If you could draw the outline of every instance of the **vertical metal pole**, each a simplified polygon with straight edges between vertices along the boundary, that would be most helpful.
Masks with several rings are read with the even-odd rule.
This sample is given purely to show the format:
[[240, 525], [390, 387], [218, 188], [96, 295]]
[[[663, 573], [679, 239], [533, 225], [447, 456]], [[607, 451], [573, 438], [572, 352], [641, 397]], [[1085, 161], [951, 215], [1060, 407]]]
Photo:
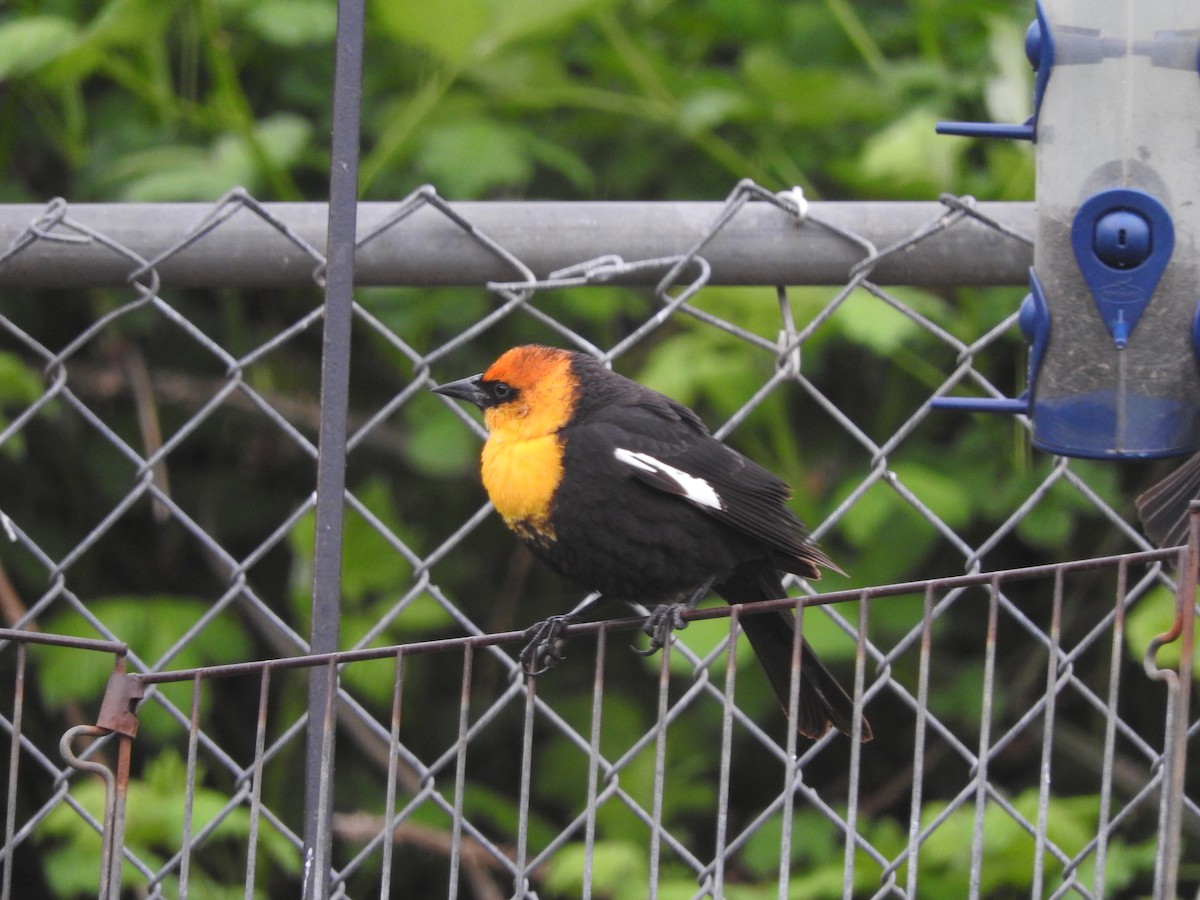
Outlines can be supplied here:
[[983, 686], [981, 708], [981, 722], [978, 755], [973, 776], [975, 783], [975, 814], [970, 865], [969, 897], [975, 900], [981, 896], [985, 837], [984, 826], [987, 801], [988, 771], [991, 742], [992, 713], [995, 684], [996, 650], [1000, 585], [998, 579], [993, 578], [990, 584]]
[[531, 787], [533, 763], [532, 754], [536, 705], [536, 680], [534, 676], [526, 675], [526, 701], [521, 753], [522, 760], [518, 812], [517, 839], [513, 900], [519, 900], [532, 896], [528, 866], [528, 851]]
[[660, 885], [661, 848], [663, 828], [667, 732], [669, 705], [669, 657], [673, 641], [669, 639], [661, 649], [658, 702], [656, 722], [655, 757], [650, 849], [648, 900], [658, 900]]
[[[348, 396], [357, 209], [359, 137], [365, 0], [339, 0], [332, 116], [332, 137], [321, 393], [321, 414], [316, 499], [316, 532], [314, 552], [311, 653], [335, 651], [338, 645]], [[331, 839], [329, 809], [322, 806], [323, 780], [333, 778], [333, 744], [324, 733], [325, 711], [331, 707], [336, 684], [323, 669], [315, 668], [310, 672], [306, 761], [304, 848], [306, 867], [319, 858], [325, 861], [324, 871], [306, 870], [304, 898], [320, 898], [327, 895], [329, 855], [318, 851], [328, 847]], [[337, 727], [332, 716], [328, 728]]]
[[247, 858], [245, 888], [245, 900], [253, 900], [255, 893], [259, 824], [262, 816], [261, 791], [263, 776], [271, 667], [264, 667], [260, 676], [259, 691], [259, 703], [256, 728], [255, 750], [251, 776], [252, 780], [250, 814], [247, 845]]
[[1035, 848], [1032, 896], [1044, 896], [1045, 862], [1048, 824], [1050, 812], [1053, 743], [1057, 696], [1058, 692], [1064, 584], [1063, 570], [1059, 568], [1055, 574], [1050, 631], [1051, 641], [1048, 656], [1045, 696], [1046, 702], [1044, 717], [1042, 748], [1039, 783], [1038, 812], [1035, 839]]
[[382, 846], [382, 853], [380, 883], [380, 894], [381, 900], [391, 896], [391, 880], [396, 824], [397, 759], [399, 744], [399, 728], [402, 708], [404, 673], [404, 652], [402, 648], [397, 653], [395, 660], [393, 692], [389, 738], [388, 775], [385, 794], [384, 839]]
[[193, 836], [194, 799], [197, 789], [197, 770], [200, 705], [202, 685], [201, 675], [197, 672], [192, 679], [192, 700], [189, 724], [187, 758], [179, 875], [179, 900], [186, 900], [188, 894]]
[[736, 653], [739, 630], [740, 607], [734, 607], [729, 618], [729, 633], [727, 639], [725, 682], [720, 751], [718, 804], [714, 861], [711, 875], [713, 895], [717, 897], [725, 897], [725, 884], [726, 858], [728, 851], [729, 810], [730, 802], [732, 758], [732, 730], [733, 710], [736, 705]]
[[931, 584], [926, 589], [923, 605], [923, 613], [919, 657], [917, 708], [913, 755], [913, 785], [911, 802], [907, 853], [907, 863], [906, 896], [914, 899], [917, 895], [923, 787], [926, 770], [926, 747], [928, 710], [930, 664], [932, 648], [932, 631], [934, 600], [934, 592]]
[[[305, 858], [306, 868], [305, 885], [312, 885], [317, 897], [327, 897], [331, 890], [332, 854], [332, 839], [329, 827], [332, 817], [333, 799], [332, 795], [333, 751], [336, 717], [338, 666], [333, 659], [321, 670], [326, 680], [323, 693], [326, 703], [321, 715], [319, 733], [324, 737], [319, 756], [321, 763], [317, 775], [317, 802], [314, 819], [324, 830], [324, 840], [313, 846], [314, 852]], [[309, 726], [312, 732], [312, 721], [310, 717]]]
[[589, 757], [585, 836], [585, 852], [583, 872], [582, 900], [592, 900], [592, 890], [594, 855], [596, 840], [596, 823], [599, 767], [601, 755], [600, 746], [600, 734], [604, 693], [604, 671], [607, 647], [607, 629], [602, 625], [597, 635], [592, 702], [592, 710], [589, 743]]
[[110, 805], [111, 815], [106, 828], [109, 844], [109, 852], [104, 861], [108, 874], [108, 896], [115, 899], [121, 897], [122, 873], [125, 847], [124, 838], [133, 741], [132, 735], [127, 734], [117, 734], [118, 750], [112, 801]]
[[1183, 806], [1188, 742], [1190, 698], [1196, 614], [1197, 567], [1200, 562], [1200, 502], [1193, 501], [1190, 507], [1189, 538], [1186, 552], [1181, 555], [1176, 600], [1176, 616], [1171, 632], [1156, 639], [1152, 646], [1168, 641], [1176, 641], [1180, 655], [1178, 672], [1165, 671], [1162, 678], [1168, 685], [1169, 704], [1163, 757], [1164, 768], [1160, 793], [1160, 817], [1154, 892], [1155, 897], [1178, 897], [1178, 880], [1182, 851]]
[[15, 679], [8, 782], [5, 817], [5, 831], [2, 876], [0, 874], [0, 899], [7, 900], [11, 897], [12, 870], [15, 853], [14, 839], [17, 791], [21, 741], [23, 737], [23, 707], [26, 665], [27, 659], [25, 642], [17, 642], [17, 658]]
[[448, 899], [457, 900], [461, 875], [462, 849], [462, 830], [466, 775], [466, 756], [469, 745], [470, 707], [474, 644], [467, 644], [464, 648], [456, 756], [453, 814], [451, 838]]
[[[790, 871], [793, 852], [793, 835], [795, 791], [798, 778], [797, 765], [797, 730], [794, 724], [798, 721], [802, 655], [804, 650], [803, 631], [804, 603], [797, 603], [794, 608], [794, 629], [792, 637], [791, 665], [787, 706], [786, 761], [784, 776], [783, 803], [781, 818], [777, 900], [787, 900], [790, 892]], [[790, 322], [790, 307], [785, 314], [785, 322]]]
[[1126, 658], [1125, 637], [1125, 614], [1128, 601], [1128, 565], [1122, 561], [1118, 569], [1113, 628], [1110, 656], [1108, 697], [1106, 707], [1105, 733], [1102, 768], [1102, 777], [1095, 857], [1095, 878], [1093, 892], [1096, 897], [1106, 897], [1105, 885], [1107, 857], [1111, 823], [1113, 770], [1116, 753], [1116, 729], [1121, 670]]
[[854, 892], [855, 854], [858, 835], [857, 827], [862, 755], [862, 717], [858, 712], [861, 707], [865, 685], [865, 671], [869, 622], [869, 607], [868, 596], [865, 592], [860, 595], [853, 696], [855, 704], [855, 714], [850, 743], [849, 775], [847, 793], [847, 806], [843, 872], [843, 897], [850, 900]]

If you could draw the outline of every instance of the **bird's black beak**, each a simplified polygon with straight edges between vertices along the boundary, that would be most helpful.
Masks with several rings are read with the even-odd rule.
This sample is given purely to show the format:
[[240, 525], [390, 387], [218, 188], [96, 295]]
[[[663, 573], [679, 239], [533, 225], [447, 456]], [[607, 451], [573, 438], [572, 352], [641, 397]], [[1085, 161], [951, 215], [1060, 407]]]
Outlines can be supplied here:
[[488, 394], [478, 385], [483, 375], [476, 375], [441, 385], [432, 389], [436, 393], [472, 403], [482, 409], [487, 404]]

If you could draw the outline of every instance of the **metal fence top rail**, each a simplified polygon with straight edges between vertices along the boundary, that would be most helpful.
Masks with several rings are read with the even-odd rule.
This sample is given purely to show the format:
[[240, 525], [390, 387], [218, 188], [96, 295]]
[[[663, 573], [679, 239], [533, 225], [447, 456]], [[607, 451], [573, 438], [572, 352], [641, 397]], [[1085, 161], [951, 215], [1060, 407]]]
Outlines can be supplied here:
[[[131, 253], [152, 264], [161, 285], [169, 287], [312, 287], [315, 263], [301, 245], [324, 252], [329, 208], [323, 203], [222, 204], [194, 203], [69, 204], [56, 200], [46, 206], [22, 204], [0, 206], [0, 288], [118, 286], [130, 282]], [[597, 246], [628, 262], [676, 256], [702, 239], [727, 206], [721, 202], [520, 202], [456, 202], [447, 206], [460, 222], [434, 207], [397, 215], [398, 203], [360, 202], [355, 280], [358, 285], [472, 286], [514, 279], [514, 271], [476, 239], [480, 232], [521, 260], [539, 280], [593, 257]], [[1027, 283], [1033, 246], [1014, 236], [1034, 234], [1033, 203], [973, 202], [964, 205], [930, 202], [812, 202], [805, 222], [766, 202], [746, 203], [703, 248], [711, 272], [710, 284], [844, 284], [864, 254], [862, 242], [852, 242], [816, 222], [852, 231], [877, 248], [903, 243], [955, 209], [968, 211], [962, 221], [879, 261], [871, 279], [882, 284], [943, 285], [1021, 285]], [[654, 285], [664, 272], [650, 267], [629, 271], [611, 279], [614, 283]], [[20, 253], [4, 252], [26, 241]], [[989, 252], [976, 252], [984, 239]]]

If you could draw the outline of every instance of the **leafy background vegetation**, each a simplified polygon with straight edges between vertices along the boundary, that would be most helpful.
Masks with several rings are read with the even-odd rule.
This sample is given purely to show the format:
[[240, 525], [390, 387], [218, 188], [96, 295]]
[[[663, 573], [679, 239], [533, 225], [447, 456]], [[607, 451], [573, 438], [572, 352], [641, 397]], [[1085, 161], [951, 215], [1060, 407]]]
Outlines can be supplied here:
[[[998, 201], [1032, 198], [1032, 159], [1028, 146], [935, 137], [932, 124], [941, 117], [1019, 121], [1028, 115], [1030, 76], [1021, 43], [1032, 6], [1022, 0], [812, 0], [779, 4], [729, 0], [378, 0], [369, 6], [363, 115], [362, 198], [393, 201], [429, 181], [448, 199], [721, 199], [740, 178], [825, 199], [929, 199], [946, 190]], [[326, 195], [334, 0], [13, 0], [0, 13], [0, 202], [214, 200], [236, 184], [263, 200], [321, 199]], [[175, 498], [233, 555], [247, 555], [312, 492], [313, 462], [271, 425], [233, 403], [214, 415], [168, 458]], [[138, 505], [69, 574], [90, 611], [146, 660], [157, 660], [228, 584], [183, 529]], [[472, 471], [478, 441], [433, 398], [420, 396], [396, 412], [351, 455], [347, 482], [372, 514], [421, 554], [442, 542], [483, 499]], [[804, 348], [805, 373], [876, 441], [894, 433], [953, 367], [953, 352], [905, 318], [883, 310], [857, 296]], [[968, 542], [980, 544], [1050, 470], [1011, 420], [945, 416], [923, 422], [891, 461], [898, 476]], [[4, 508], [55, 557], [70, 549], [135, 483], [126, 462], [78, 420], [53, 406], [0, 449]], [[154, 403], [166, 434], [188, 419], [224, 371], [157, 317], [126, 316], [82, 351], [71, 368], [74, 388], [137, 447], [131, 364], [157, 374]], [[797, 511], [817, 522], [860, 482], [871, 461], [814, 407], [777, 393], [736, 432], [734, 443], [798, 486]], [[764, 382], [773, 361], [686, 319], [669, 324], [622, 362], [622, 370], [695, 406], [714, 424], [733, 412]], [[875, 486], [825, 540], [852, 577], [830, 585], [884, 583], [962, 571], [962, 555], [884, 486]], [[486, 629], [511, 629], [562, 608], [565, 587], [532, 566], [493, 520], [477, 530], [434, 576]], [[984, 561], [990, 569], [1127, 550], [1074, 490], [1056, 487]], [[233, 354], [248, 353], [314, 306], [315, 292], [172, 291], [168, 299]], [[360, 639], [410, 585], [413, 570], [360, 514], [347, 517], [344, 643]], [[910, 765], [911, 718], [877, 703], [867, 710], [882, 741], [864, 763], [865, 831], [879, 848], [895, 850], [906, 840], [907, 792], [895, 786]], [[362, 290], [359, 302], [415, 347], [435, 347], [491, 308], [483, 290]], [[160, 859], [180, 818], [175, 724], [146, 707], [135, 792], [164, 822], [131, 818], [130, 845]], [[969, 736], [978, 725], [982, 648], [977, 611], [940, 620], [934, 707]], [[246, 379], [310, 436], [315, 420], [319, 334], [292, 340], [246, 369]], [[667, 820], [704, 843], [715, 789], [708, 764], [688, 748], [713, 745], [713, 720], [675, 725]], [[247, 573], [278, 614], [305, 633], [313, 525], [304, 518]], [[50, 347], [61, 347], [127, 295], [100, 289], [63, 294], [12, 293], [5, 311]], [[615, 342], [651, 311], [646, 292], [600, 287], [548, 299], [548, 310], [598, 344]], [[93, 839], [63, 810], [21, 876], [61, 897], [91, 890]], [[613, 898], [638, 896], [645, 882], [645, 831], [611, 803], [600, 811], [597, 888]], [[1021, 290], [896, 291], [912, 307], [964, 339], [980, 335], [1015, 308]], [[38, 654], [37, 698], [50, 735], [97, 700], [107, 673], [80, 669], [76, 656]], [[794, 897], [841, 896], [842, 842], [816, 814], [803, 812], [797, 824]], [[413, 375], [411, 363], [364, 329], [355, 338], [353, 405], [360, 422], [397, 393]], [[249, 659], [282, 652], [233, 610], [215, 619], [170, 666]], [[988, 824], [987, 895], [1029, 890], [1031, 840], [1002, 817]], [[548, 737], [537, 773], [534, 838], [557, 824], [556, 792], [585, 778], [578, 753]], [[652, 719], [650, 663], [614, 677], [604, 711], [612, 735], [641, 733]], [[961, 896], [968, 823], [941, 828], [922, 861], [928, 896]], [[708, 288], [697, 303], [769, 338], [779, 329], [773, 291]], [[0, 416], [11, 417], [43, 393], [41, 367], [16, 345], [0, 345]], [[773, 896], [779, 838], [768, 826], [738, 855], [734, 897]], [[457, 354], [441, 378], [474, 372], [509, 344], [550, 337], [538, 324], [515, 317]], [[1002, 653], [997, 716], [1011, 721], [1042, 691], [1017, 640]], [[466, 800], [504, 835], [515, 820], [513, 772], [497, 761]], [[1094, 831], [1096, 779], [1078, 778], [1082, 802], [1057, 798], [1051, 815], [1058, 842], [1077, 849]], [[385, 643], [460, 633], [434, 601], [420, 596], [374, 642]], [[1116, 853], [1109, 888], [1137, 892], [1152, 864], [1152, 821]], [[1149, 473], [1141, 466], [1080, 465], [1090, 485], [1122, 511]], [[546, 686], [570, 720], [586, 728], [588, 666], [563, 667]], [[456, 663], [414, 671], [414, 695], [435, 710], [456, 704]], [[35, 559], [4, 549], [3, 562], [17, 597], [41, 596], [47, 575]], [[996, 383], [1020, 390], [1024, 355], [1014, 336], [986, 360]], [[919, 604], [901, 601], [872, 610], [873, 635], [901, 634], [921, 618]], [[579, 864], [570, 850], [543, 872], [543, 896], [577, 895]], [[390, 701], [390, 674], [361, 666], [344, 677], [382, 711]], [[815, 645], [841, 666], [852, 649], [822, 615], [809, 616]], [[1131, 665], [1163, 620], [1160, 606], [1144, 603], [1131, 622]], [[733, 818], [745, 820], [778, 790], [739, 776]], [[292, 891], [297, 862], [271, 840], [258, 863]], [[234, 866], [193, 868], [193, 881], [216, 896], [241, 877]], [[232, 696], [206, 702], [231, 704], [212, 727], [233, 736], [255, 717]], [[792, 291], [794, 317], [807, 322], [829, 301], [828, 290]], [[776, 714], [766, 689], [743, 678], [739, 696], [766, 721]], [[927, 786], [925, 819], [933, 819], [966, 774]], [[52, 610], [38, 623], [47, 630], [90, 633], [80, 615]], [[339, 808], [378, 809], [378, 786], [364, 777], [361, 796], [339, 796]], [[499, 759], [512, 759], [517, 722], [501, 723], [491, 735]], [[268, 804], [296, 808], [287, 777], [264, 787]], [[1163, 710], [1147, 702], [1127, 716], [1153, 734]], [[695, 890], [689, 874], [667, 867], [665, 896]], [[1094, 744], [1096, 733], [1064, 731], [1064, 754]], [[844, 769], [824, 761], [805, 779], [836, 784]], [[242, 842], [247, 822], [232, 818], [215, 842]], [[438, 749], [454, 733], [431, 717], [427, 746]], [[1088, 628], [1085, 601], [1079, 600], [1067, 630]], [[652, 775], [644, 766], [622, 776], [631, 791]], [[1027, 598], [1030, 615], [1045, 618], [1044, 598]], [[298, 684], [280, 711], [303, 709]], [[1032, 809], [1037, 793], [1014, 796], [1017, 808]], [[688, 642], [720, 639], [694, 625]]]

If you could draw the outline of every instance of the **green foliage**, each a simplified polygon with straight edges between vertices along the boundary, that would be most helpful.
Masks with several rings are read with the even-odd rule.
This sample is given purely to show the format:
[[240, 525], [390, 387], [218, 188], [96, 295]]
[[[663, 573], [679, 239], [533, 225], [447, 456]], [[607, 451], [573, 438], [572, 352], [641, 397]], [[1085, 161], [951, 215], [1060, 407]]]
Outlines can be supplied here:
[[[1032, 883], [1033, 865], [1036, 850], [1034, 838], [1006, 811], [992, 802], [984, 809], [984, 840], [980, 887], [982, 896], [1007, 896], [1028, 891]], [[970, 868], [963, 861], [970, 858], [975, 810], [971, 803], [953, 810], [943, 825], [932, 833], [923, 847], [919, 865], [923, 889], [935, 890], [937, 896], [958, 896], [969, 893]], [[1046, 820], [1046, 837], [1069, 857], [1075, 857], [1094, 837], [1097, 823], [1094, 797], [1050, 797]], [[1115, 893], [1129, 884], [1138, 875], [1153, 871], [1156, 842], [1152, 839], [1133, 845], [1117, 840], [1109, 846], [1109, 859], [1121, 860], [1107, 869], [1105, 883], [1108, 890]], [[1029, 822], [1037, 823], [1038, 795], [1034, 789], [1012, 798], [1012, 806]], [[1043, 855], [1048, 887], [1057, 888], [1054, 875], [1060, 865], [1048, 851]], [[1094, 884], [1094, 856], [1078, 870], [1078, 880], [1086, 885]], [[944, 811], [940, 804], [930, 804], [923, 809], [922, 822], [925, 826]]]
[[[618, 900], [633, 900], [644, 893], [648, 872], [644, 848], [641, 844], [620, 840], [597, 842], [592, 854], [593, 890], [597, 895]], [[570, 844], [551, 859], [544, 886], [549, 890], [563, 896], [581, 896], [583, 892], [583, 874], [587, 848], [582, 844]]]
[[310, 124], [297, 115], [282, 114], [262, 119], [253, 126], [252, 136], [225, 134], [218, 137], [210, 147], [201, 148], [186, 144], [162, 146], [127, 154], [105, 174], [115, 183], [122, 185], [123, 199], [133, 202], [160, 202], [190, 200], [210, 200], [224, 193], [230, 185], [256, 184], [260, 147], [271, 164], [283, 168], [293, 166], [312, 139]]
[[[103, 623], [108, 635], [119, 636], [146, 664], [185, 668], [243, 661], [249, 655], [250, 642], [239, 622], [218, 616], [179, 648], [175, 644], [206, 612], [211, 604], [195, 598], [162, 596], [95, 598], [87, 604], [90, 614]], [[98, 653], [81, 654], [68, 649], [48, 648], [38, 657], [41, 661], [41, 690], [44, 700], [56, 706], [73, 701], [91, 704], [102, 695], [112, 668], [112, 658]], [[100, 636], [87, 619], [72, 609], [46, 618], [43, 626], [55, 633], [93, 638]], [[176, 725], [155, 703], [146, 703], [141, 712], [139, 730], [152, 739], [174, 733]], [[159, 689], [181, 709], [191, 709], [191, 685], [164, 685]], [[211, 697], [202, 693], [201, 708], [204, 713], [211, 709]]]
[[42, 15], [8, 21], [0, 26], [0, 78], [6, 78], [35, 71], [54, 60], [64, 46], [72, 44], [79, 33], [73, 21], [59, 16]]
[[326, 0], [271, 0], [248, 5], [245, 22], [249, 29], [258, 34], [264, 41], [286, 48], [322, 48], [335, 38], [337, 24], [336, 5]]
[[[435, 6], [409, 0], [369, 5], [362, 186], [369, 196], [390, 197], [430, 180], [454, 198], [521, 192], [636, 197], [712, 197], [743, 176], [777, 188], [796, 184], [830, 196], [926, 197], [965, 181], [975, 190], [1000, 189], [1009, 197], [1028, 195], [1033, 180], [1027, 149], [1006, 147], [972, 151], [970, 142], [934, 137], [932, 120], [961, 115], [1015, 120], [1027, 114], [1031, 77], [1021, 49], [1026, 5], [1013, 0], [992, 0], [970, 5], [815, 2], [749, 8], [716, 0], [686, 5], [589, 0], [562, 2], [459, 0]], [[54, 177], [56, 193], [81, 199], [211, 199], [237, 182], [264, 199], [296, 199], [319, 187], [327, 159], [328, 101], [335, 0], [197, 0], [108, 0], [100, 5], [64, 0], [43, 11], [26, 2], [0, 16], [0, 78], [11, 79], [5, 109], [30, 127], [6, 128], [3, 146], [10, 166], [38, 145], [49, 150], [31, 182], [14, 181], [5, 190], [36, 200], [35, 183]]]
[[[7, 412], [11, 410], [19, 414], [25, 410], [43, 394], [42, 382], [26, 364], [15, 354], [0, 352], [0, 432], [5, 431], [10, 425], [11, 421]], [[23, 436], [17, 431], [10, 439], [0, 443], [0, 452], [15, 459], [22, 458], [25, 448]]]
[[[843, 867], [845, 847], [818, 812], [804, 809], [796, 813], [792, 825], [793, 848], [787, 896], [815, 900], [844, 897]], [[1036, 848], [1033, 837], [1009, 813], [993, 802], [984, 809], [981, 897], [997, 897], [1027, 894], [1032, 884]], [[920, 845], [918, 858], [921, 892], [933, 896], [964, 896], [969, 894], [975, 811], [973, 802], [956, 808]], [[647, 876], [644, 849], [615, 837], [596, 841], [593, 860], [593, 891], [616, 900], [644, 895]], [[747, 898], [776, 897], [782, 829], [777, 815], [752, 836], [736, 860], [752, 874], [754, 880], [729, 886], [725, 896]], [[1069, 858], [1080, 852], [1093, 837], [1096, 827], [1094, 798], [1051, 797], [1047, 813], [1047, 839]], [[1120, 892], [1137, 878], [1153, 871], [1155, 851], [1153, 839], [1132, 845], [1120, 840], [1111, 842], [1105, 884], [1109, 891]], [[544, 884], [557, 896], [578, 896], [581, 891], [585, 846], [578, 842], [552, 857]], [[900, 855], [909, 838], [896, 821], [882, 819], [858, 825], [871, 845], [890, 858]], [[865, 852], [857, 853], [855, 890], [867, 895], [879, 887], [877, 866]], [[669, 864], [662, 885], [668, 896], [691, 896], [696, 884], [683, 873], [673, 874]], [[1028, 821], [1037, 822], [1037, 791], [1028, 791], [1011, 800], [1013, 807]], [[1043, 862], [1049, 889], [1057, 887], [1061, 863], [1046, 849]], [[924, 806], [921, 818], [923, 829], [944, 812], [944, 804], [934, 803]], [[1087, 862], [1072, 874], [1079, 883], [1090, 886], [1095, 882], [1094, 866]], [[907, 876], [907, 865], [896, 873], [901, 885]]]
[[[166, 863], [182, 845], [185, 799], [181, 786], [187, 781], [184, 761], [171, 751], [163, 751], [148, 765], [142, 777], [131, 780], [128, 787], [125, 843], [129, 850], [158, 869]], [[192, 797], [192, 834], [201, 833], [211, 822], [220, 819], [193, 857], [187, 896], [216, 899], [246, 896], [236, 869], [221, 871], [221, 858], [234, 859], [244, 852], [250, 825], [250, 811], [244, 805], [225, 812], [229, 797], [222, 791], [198, 786]], [[101, 862], [101, 836], [71, 807], [61, 803], [49, 814], [44, 828], [59, 843], [46, 854], [46, 874], [58, 898], [95, 894]], [[268, 861], [293, 876], [301, 870], [300, 856], [284, 835], [268, 824], [259, 828], [257, 850], [260, 860]], [[103, 781], [89, 777], [72, 789], [73, 799], [97, 821], [103, 821], [105, 794]], [[123, 885], [131, 889], [144, 884], [142, 874], [125, 865]], [[177, 876], [165, 882], [165, 891], [174, 895], [180, 890]], [[254, 897], [272, 896], [260, 887]]]

